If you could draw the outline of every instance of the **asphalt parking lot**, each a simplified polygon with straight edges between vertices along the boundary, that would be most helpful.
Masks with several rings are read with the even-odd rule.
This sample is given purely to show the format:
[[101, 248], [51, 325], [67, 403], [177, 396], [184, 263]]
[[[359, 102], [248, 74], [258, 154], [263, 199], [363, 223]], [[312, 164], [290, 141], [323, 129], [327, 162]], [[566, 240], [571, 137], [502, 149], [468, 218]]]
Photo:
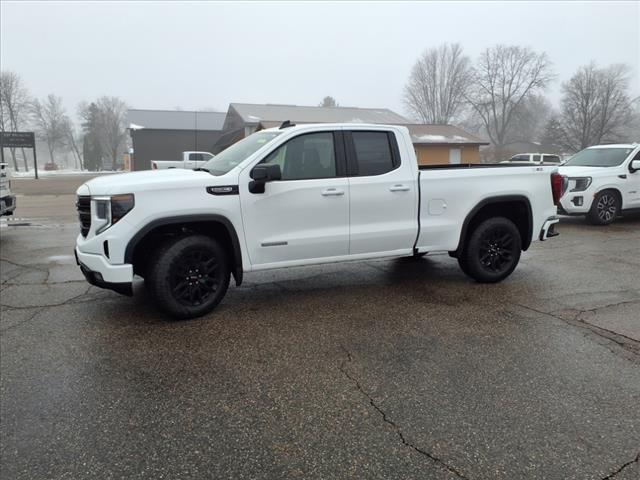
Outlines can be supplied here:
[[640, 216], [630, 217], [604, 228], [587, 225], [581, 217], [562, 220], [559, 237], [533, 246], [509, 280], [497, 285], [479, 285], [466, 278], [447, 255], [301, 268], [248, 275], [241, 288], [233, 287], [215, 313], [201, 319], [179, 322], [166, 320], [148, 300], [141, 285], [132, 299], [87, 285], [73, 261], [72, 250], [77, 232], [74, 191], [86, 176], [11, 181], [19, 200], [15, 219], [2, 222], [1, 234], [0, 439], [2, 479], [157, 478], [248, 478], [639, 479], [640, 467]]

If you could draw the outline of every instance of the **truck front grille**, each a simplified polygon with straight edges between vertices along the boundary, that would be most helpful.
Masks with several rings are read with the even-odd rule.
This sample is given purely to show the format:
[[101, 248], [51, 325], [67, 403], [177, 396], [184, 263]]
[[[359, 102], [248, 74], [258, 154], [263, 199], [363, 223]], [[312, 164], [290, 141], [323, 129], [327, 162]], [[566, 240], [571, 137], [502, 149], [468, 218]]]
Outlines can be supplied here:
[[90, 229], [91, 225], [91, 196], [78, 195], [76, 205], [78, 212], [80, 224], [80, 230], [83, 237], [86, 237]]

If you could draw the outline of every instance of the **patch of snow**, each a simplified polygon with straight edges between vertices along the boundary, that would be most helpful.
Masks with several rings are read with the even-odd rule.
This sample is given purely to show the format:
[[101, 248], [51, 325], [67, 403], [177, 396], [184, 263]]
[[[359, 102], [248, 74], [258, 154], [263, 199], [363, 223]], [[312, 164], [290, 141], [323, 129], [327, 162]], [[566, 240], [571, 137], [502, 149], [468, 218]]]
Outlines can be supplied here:
[[52, 256], [46, 258], [51, 262], [62, 263], [71, 263], [75, 260], [73, 255], [56, 255]]
[[[112, 174], [121, 172], [123, 171], [101, 171], [97, 172], [91, 171], [83, 171], [75, 169], [64, 169], [49, 171], [38, 169], [38, 176], [42, 177], [76, 175], [91, 175]], [[12, 171], [10, 175], [11, 178], [35, 178], [34, 170], [30, 169], [28, 172], [22, 171]]]
[[259, 117], [250, 115], [249, 114], [248, 119], [255, 121], [259, 121], [262, 119]]
[[132, 123], [129, 125], [129, 129], [134, 130], [144, 129], [145, 127]]
[[365, 123], [362, 119], [358, 118], [354, 118], [350, 120], [346, 123]]
[[417, 137], [418, 140], [431, 143], [463, 143], [469, 140], [465, 137], [457, 135], [450, 136], [440, 135], [428, 134]]

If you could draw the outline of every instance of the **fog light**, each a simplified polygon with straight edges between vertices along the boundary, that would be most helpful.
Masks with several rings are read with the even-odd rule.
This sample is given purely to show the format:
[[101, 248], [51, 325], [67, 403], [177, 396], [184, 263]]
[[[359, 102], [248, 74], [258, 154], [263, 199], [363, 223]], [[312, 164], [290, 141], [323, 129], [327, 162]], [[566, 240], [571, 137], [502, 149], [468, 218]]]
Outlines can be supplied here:
[[576, 206], [582, 206], [583, 204], [583, 197], [581, 196], [576, 196], [571, 199], [572, 203]]

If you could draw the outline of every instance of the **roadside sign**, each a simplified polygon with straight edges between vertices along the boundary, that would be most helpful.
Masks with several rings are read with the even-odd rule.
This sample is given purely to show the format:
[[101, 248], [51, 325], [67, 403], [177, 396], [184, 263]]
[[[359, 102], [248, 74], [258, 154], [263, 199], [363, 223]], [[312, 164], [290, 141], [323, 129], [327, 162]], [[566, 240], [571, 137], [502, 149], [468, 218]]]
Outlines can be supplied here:
[[34, 132], [0, 132], [0, 144], [2, 148], [35, 148], [35, 141]]
[[4, 164], [4, 149], [7, 148], [13, 149], [14, 148], [33, 148], [35, 178], [38, 179], [38, 171], [36, 151], [35, 138], [34, 132], [4, 132], [0, 132], [0, 146], [1, 160]]

